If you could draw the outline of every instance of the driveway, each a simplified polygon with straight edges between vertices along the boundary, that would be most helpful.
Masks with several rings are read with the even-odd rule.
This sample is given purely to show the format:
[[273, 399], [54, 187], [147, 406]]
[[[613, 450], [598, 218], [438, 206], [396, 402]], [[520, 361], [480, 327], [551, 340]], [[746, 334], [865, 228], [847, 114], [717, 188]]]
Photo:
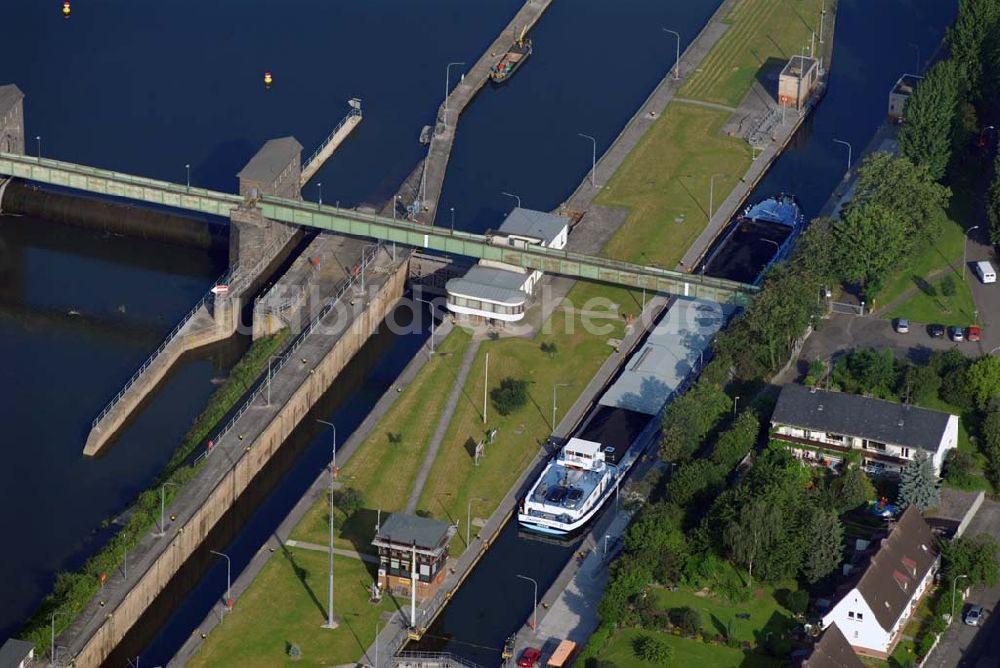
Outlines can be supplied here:
[[1000, 352], [997, 348], [1000, 347], [1000, 283], [983, 284], [973, 269], [976, 262], [983, 260], [991, 261], [995, 269], [1000, 265], [994, 248], [988, 241], [985, 223], [977, 230], [973, 231], [967, 246], [967, 260], [966, 271], [978, 313], [979, 320], [983, 327], [983, 345], [985, 353]]
[[[994, 614], [1000, 597], [1000, 585], [989, 589], [976, 588], [972, 591], [965, 605], [978, 604], [983, 606], [986, 620], [978, 627], [966, 626], [961, 620], [963, 610], [956, 610], [957, 620], [949, 626], [938, 646], [924, 664], [925, 668], [953, 668], [960, 666], [967, 668], [986, 668], [1000, 665], [1000, 614]], [[1000, 504], [986, 500], [972, 520], [965, 535], [972, 536], [982, 533], [1000, 536]], [[950, 588], [951, 583], [941, 583], [942, 587]]]

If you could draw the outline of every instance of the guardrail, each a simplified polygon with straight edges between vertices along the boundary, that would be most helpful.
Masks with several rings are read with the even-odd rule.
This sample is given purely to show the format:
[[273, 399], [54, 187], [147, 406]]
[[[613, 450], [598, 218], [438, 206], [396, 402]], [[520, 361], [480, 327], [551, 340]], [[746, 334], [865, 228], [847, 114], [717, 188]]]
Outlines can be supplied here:
[[[92, 422], [92, 428], [96, 428], [101, 420], [106, 417], [145, 371], [151, 366], [155, 358], [159, 356], [183, 327], [213, 295], [211, 288], [204, 296], [197, 301], [192, 309], [188, 312], [184, 316], [171, 331], [160, 345], [143, 363], [134, 373], [117, 395], [116, 394]], [[226, 283], [232, 273], [227, 271], [214, 282], [213, 286]]]
[[[331, 312], [349, 290], [354, 287], [360, 277], [352, 275], [348, 280], [342, 283], [336, 295], [327, 301], [319, 312], [276, 360], [275, 365], [270, 367], [270, 376], [280, 371], [296, 350], [321, 322], [325, 316]], [[214, 446], [219, 444], [240, 418], [267, 389], [267, 380], [261, 379], [243, 404], [212, 440]], [[367, 266], [382, 248], [382, 244], [376, 244], [368, 255], [363, 255], [363, 266]], [[199, 459], [207, 455], [207, 451], [199, 455]]]
[[433, 652], [409, 651], [407, 652], [400, 652], [395, 655], [396, 658], [419, 663], [422, 662], [430, 662], [443, 668], [451, 666], [458, 668], [481, 668], [480, 665], [447, 652]]
[[350, 112], [339, 122], [327, 137], [314, 152], [302, 165], [301, 172], [307, 172], [309, 165], [316, 160], [319, 155], [331, 142], [337, 133], [354, 117], [363, 117], [360, 108], [352, 107]]

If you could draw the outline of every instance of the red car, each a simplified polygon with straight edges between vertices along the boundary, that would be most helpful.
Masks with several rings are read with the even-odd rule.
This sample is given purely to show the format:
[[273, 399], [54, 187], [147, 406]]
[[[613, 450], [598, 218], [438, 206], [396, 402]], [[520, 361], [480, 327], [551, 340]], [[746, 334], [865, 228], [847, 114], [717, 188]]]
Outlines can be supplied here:
[[971, 342], [977, 342], [981, 340], [981, 328], [978, 326], [969, 326], [967, 330], [967, 334], [966, 339]]
[[524, 650], [517, 662], [517, 665], [524, 668], [532, 668], [537, 664], [541, 657], [541, 651], [538, 649], [529, 647]]

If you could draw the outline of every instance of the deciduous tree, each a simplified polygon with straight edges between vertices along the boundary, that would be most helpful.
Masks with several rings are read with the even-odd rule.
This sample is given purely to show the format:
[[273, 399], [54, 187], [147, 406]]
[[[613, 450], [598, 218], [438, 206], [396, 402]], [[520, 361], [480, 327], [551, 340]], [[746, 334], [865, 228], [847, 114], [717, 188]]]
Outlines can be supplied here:
[[754, 563], [767, 551], [772, 548], [781, 531], [782, 518], [777, 507], [761, 497], [742, 506], [736, 518], [724, 529], [723, 538], [733, 560], [748, 570], [748, 588], [752, 588]]
[[974, 399], [981, 408], [985, 408], [992, 398], [1000, 397], [1000, 357], [990, 356], [984, 356], [972, 363], [966, 374], [966, 381]]

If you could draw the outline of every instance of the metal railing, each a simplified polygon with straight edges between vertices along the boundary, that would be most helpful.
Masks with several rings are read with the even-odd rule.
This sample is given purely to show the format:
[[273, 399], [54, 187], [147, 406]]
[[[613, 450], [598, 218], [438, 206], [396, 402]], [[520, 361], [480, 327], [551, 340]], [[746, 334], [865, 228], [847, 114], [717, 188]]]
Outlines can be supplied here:
[[[638, 264], [539, 246], [515, 249], [494, 245], [490, 236], [433, 227], [407, 220], [395, 220], [376, 215], [271, 196], [263, 196], [251, 202], [264, 216], [276, 221], [340, 233], [367, 237], [475, 257], [496, 257], [503, 247], [504, 261], [530, 268], [561, 262], [557, 267], [547, 266], [543, 270], [635, 287], [635, 279], [641, 277], [674, 281], [684, 286], [685, 295], [688, 285], [735, 294], [753, 294], [759, 289], [754, 286], [718, 278], [674, 271], [660, 267]], [[182, 198], [169, 206], [202, 211], [210, 208], [219, 210], [246, 203], [240, 196], [194, 188], [190, 189], [171, 183], [48, 159], [39, 159], [3, 152], [0, 156], [0, 174], [12, 174], [23, 178], [101, 193], [109, 192], [109, 182], [137, 183], [158, 191], [196, 196], [196, 201], [186, 201]], [[607, 269], [632, 275], [628, 279], [612, 276], [593, 276], [592, 273]], [[161, 199], [143, 192], [126, 196], [162, 203]], [[69, 183], [70, 176], [87, 175], [85, 182]]]
[[[127, 392], [138, 380], [145, 371], [151, 366], [153, 362], [164, 350], [185, 325], [213, 295], [210, 288], [201, 299], [197, 301], [192, 309], [188, 312], [184, 316], [171, 331], [156, 350], [152, 353], [134, 373], [121, 390], [108, 403], [92, 422], [92, 428], [97, 428], [99, 424], [121, 400]], [[231, 274], [228, 270], [214, 282], [213, 286], [226, 283]]]
[[324, 149], [331, 143], [335, 136], [352, 118], [356, 117], [361, 118], [362, 114], [361, 109], [352, 107], [350, 111], [335, 127], [327, 137], [307, 160], [302, 164], [301, 171], [303, 173], [307, 172], [309, 167], [317, 158]]
[[479, 665], [466, 659], [447, 652], [436, 652], [408, 651], [395, 653], [395, 658], [416, 663], [433, 663], [443, 668], [453, 666], [457, 668], [481, 668]]
[[[359, 281], [360, 276], [351, 275], [347, 281], [343, 282], [335, 296], [328, 300], [321, 310], [289, 345], [281, 355], [276, 357], [276, 362], [270, 368], [270, 377], [281, 370], [296, 350], [343, 298], [346, 293]], [[267, 389], [267, 379], [261, 379], [243, 404], [224, 426], [217, 433], [212, 444], [216, 447], [229, 432], [242, 416]], [[368, 265], [382, 248], [382, 244], [376, 244], [368, 255], [363, 256], [363, 265]]]

